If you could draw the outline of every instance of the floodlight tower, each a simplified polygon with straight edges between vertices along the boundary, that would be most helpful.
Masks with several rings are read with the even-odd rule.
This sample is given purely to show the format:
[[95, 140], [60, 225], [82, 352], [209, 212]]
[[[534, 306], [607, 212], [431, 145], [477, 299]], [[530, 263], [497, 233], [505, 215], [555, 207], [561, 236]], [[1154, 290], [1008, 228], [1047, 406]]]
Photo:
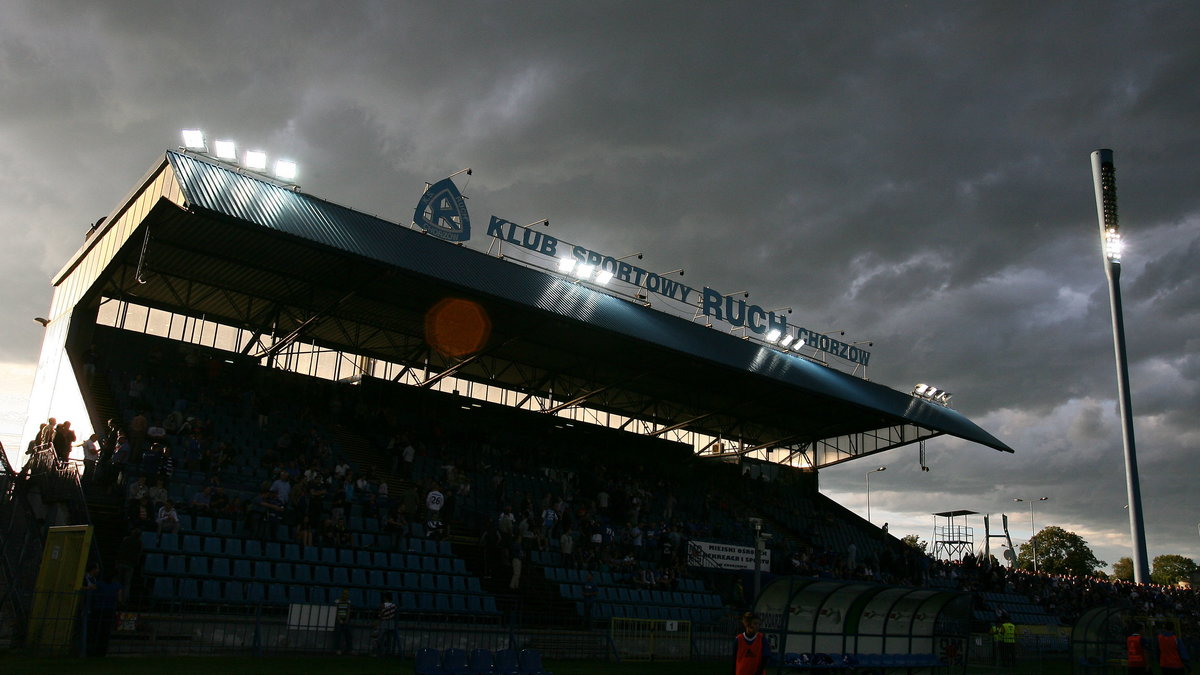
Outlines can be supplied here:
[[1121, 295], [1120, 290], [1121, 253], [1122, 245], [1118, 219], [1113, 151], [1109, 149], [1100, 149], [1090, 153], [1104, 263], [1108, 280], [1118, 387], [1126, 474], [1128, 508], [1133, 549], [1132, 556], [1135, 583], [1146, 583], [1150, 581], [1136, 454], [1128, 375]]

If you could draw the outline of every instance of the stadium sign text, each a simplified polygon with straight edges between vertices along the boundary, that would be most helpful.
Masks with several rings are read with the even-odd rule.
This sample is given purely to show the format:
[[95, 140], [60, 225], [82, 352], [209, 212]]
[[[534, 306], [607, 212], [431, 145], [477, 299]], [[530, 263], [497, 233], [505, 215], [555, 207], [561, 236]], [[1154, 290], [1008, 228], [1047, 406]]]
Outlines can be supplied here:
[[[688, 566], [703, 567], [728, 570], [754, 570], [755, 549], [751, 547], [692, 540], [688, 542]], [[771, 562], [771, 549], [764, 549], [761, 554], [760, 569], [769, 570]]]
[[[541, 231], [492, 215], [487, 230], [487, 236], [520, 247], [537, 254], [558, 260], [569, 258], [579, 265], [587, 265], [597, 273], [606, 273], [614, 279], [666, 298], [696, 307], [701, 315], [762, 336], [774, 335], [774, 340], [789, 333], [786, 315], [767, 310], [758, 305], [708, 287], [699, 290], [665, 275], [653, 272], [616, 257], [578, 245], [574, 245]], [[414, 211], [414, 222], [431, 235], [450, 241], [461, 242], [470, 239], [470, 222], [464, 199], [451, 179], [446, 178], [427, 188]], [[870, 354], [853, 345], [841, 342], [826, 335], [798, 327], [795, 339], [815, 349], [863, 366], [868, 366]]]

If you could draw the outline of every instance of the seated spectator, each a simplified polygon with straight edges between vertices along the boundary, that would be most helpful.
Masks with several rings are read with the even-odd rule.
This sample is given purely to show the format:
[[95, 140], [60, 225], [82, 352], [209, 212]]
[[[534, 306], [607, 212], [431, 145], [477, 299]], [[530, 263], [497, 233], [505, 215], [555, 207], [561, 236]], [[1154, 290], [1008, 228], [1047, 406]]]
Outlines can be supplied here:
[[448, 529], [444, 523], [437, 516], [433, 516], [425, 523], [426, 538], [436, 540], [445, 540], [448, 535]]
[[150, 488], [146, 491], [146, 496], [149, 497], [153, 505], [157, 507], [162, 505], [168, 501], [169, 496], [163, 480], [161, 478], [156, 480], [154, 486]]
[[208, 514], [212, 503], [212, 488], [209, 486], [204, 486], [201, 490], [197, 491], [193, 496], [190, 503], [190, 507], [194, 513], [203, 514]]
[[138, 501], [147, 496], [149, 488], [147, 484], [144, 476], [139, 476], [129, 487], [127, 494], [127, 499], [131, 501]]
[[180, 522], [178, 514], [172, 501], [168, 499], [159, 509], [155, 520], [159, 537], [165, 532], [174, 533], [178, 533], [180, 529]]
[[295, 529], [294, 539], [301, 547], [309, 547], [313, 546], [314, 536], [313, 526], [309, 517], [305, 515]]

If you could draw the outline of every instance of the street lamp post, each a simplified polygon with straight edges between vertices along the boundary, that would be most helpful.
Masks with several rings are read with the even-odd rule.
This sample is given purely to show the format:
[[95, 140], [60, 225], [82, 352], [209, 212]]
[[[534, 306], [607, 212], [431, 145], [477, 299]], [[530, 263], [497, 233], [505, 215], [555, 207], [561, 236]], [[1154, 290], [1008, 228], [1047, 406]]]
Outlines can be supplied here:
[[881, 466], [865, 474], [866, 478], [867, 512], [868, 510], [868, 521], [871, 522], [870, 488], [870, 479], [872, 473], [886, 471], [886, 466]]
[[1132, 546], [1132, 558], [1135, 583], [1146, 583], [1150, 581], [1145, 532], [1141, 503], [1140, 484], [1137, 464], [1126, 351], [1120, 283], [1122, 243], [1118, 219], [1115, 180], [1115, 169], [1112, 150], [1102, 149], [1090, 153], [1104, 263], [1109, 289], [1118, 389], [1118, 398], [1121, 421]]
[[[1030, 542], [1033, 558], [1033, 563], [1035, 574], [1038, 570], [1038, 557], [1035, 538], [1036, 532], [1034, 517], [1034, 507], [1035, 501], [1048, 501], [1049, 497], [1044, 496], [1034, 500], [1032, 499], [1028, 500], [1030, 511], [1030, 521], [1031, 531]], [[1013, 502], [1023, 502], [1027, 500], [1020, 498], [1014, 498]]]

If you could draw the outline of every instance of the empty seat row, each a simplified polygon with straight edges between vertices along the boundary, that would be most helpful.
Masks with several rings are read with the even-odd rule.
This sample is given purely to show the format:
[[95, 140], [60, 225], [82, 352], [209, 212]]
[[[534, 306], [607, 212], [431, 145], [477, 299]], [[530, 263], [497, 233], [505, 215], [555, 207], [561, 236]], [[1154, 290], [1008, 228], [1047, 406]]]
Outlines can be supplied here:
[[[247, 604], [331, 604], [340, 597], [342, 589], [336, 586], [328, 586], [192, 579], [186, 578], [157, 577], [152, 588], [153, 600], [164, 602]], [[475, 594], [417, 592], [403, 591], [394, 596], [400, 612], [491, 615], [499, 613], [493, 597]], [[382, 602], [382, 592], [377, 589], [350, 589], [350, 601], [353, 608], [371, 610], [378, 608]]]
[[[596, 600], [607, 602], [652, 604], [685, 607], [696, 607], [719, 608], [722, 603], [718, 595], [709, 593], [690, 593], [610, 587], [598, 587]], [[576, 584], [561, 584], [560, 593], [568, 599], [583, 600], [583, 586]]]
[[[653, 620], [684, 620], [696, 623], [712, 623], [718, 621], [721, 615], [721, 610], [701, 608], [668, 607], [655, 605], [606, 603], [594, 603], [591, 614], [592, 619], [606, 619], [614, 617]], [[578, 600], [575, 604], [578, 616], [587, 616], [585, 603]]]
[[[592, 572], [585, 570], [551, 567], [544, 568], [546, 578], [551, 582], [581, 584], [585, 583], [589, 574], [593, 575], [593, 583], [599, 587], [604, 586], [618, 586], [618, 576], [610, 572]], [[676, 582], [677, 589], [684, 592], [701, 593], [707, 592], [700, 579], [678, 578]]]
[[461, 574], [441, 574], [425, 572], [371, 570], [296, 563], [274, 563], [241, 559], [175, 556], [164, 558], [158, 554], [149, 554], [144, 568], [146, 575], [226, 579], [235, 579], [247, 581], [311, 583], [322, 585], [449, 591], [472, 593], [482, 592], [478, 578]]
[[296, 544], [286, 544], [230, 537], [185, 535], [181, 537], [170, 533], [163, 534], [160, 542], [157, 533], [145, 532], [142, 536], [143, 548], [148, 551], [179, 552], [190, 554], [284, 561], [300, 561], [317, 564], [365, 567], [381, 569], [408, 569], [447, 573], [465, 573], [465, 565], [460, 558], [449, 557], [449, 545], [434, 548], [443, 555], [425, 553], [406, 553], [330, 547], [301, 547]]

